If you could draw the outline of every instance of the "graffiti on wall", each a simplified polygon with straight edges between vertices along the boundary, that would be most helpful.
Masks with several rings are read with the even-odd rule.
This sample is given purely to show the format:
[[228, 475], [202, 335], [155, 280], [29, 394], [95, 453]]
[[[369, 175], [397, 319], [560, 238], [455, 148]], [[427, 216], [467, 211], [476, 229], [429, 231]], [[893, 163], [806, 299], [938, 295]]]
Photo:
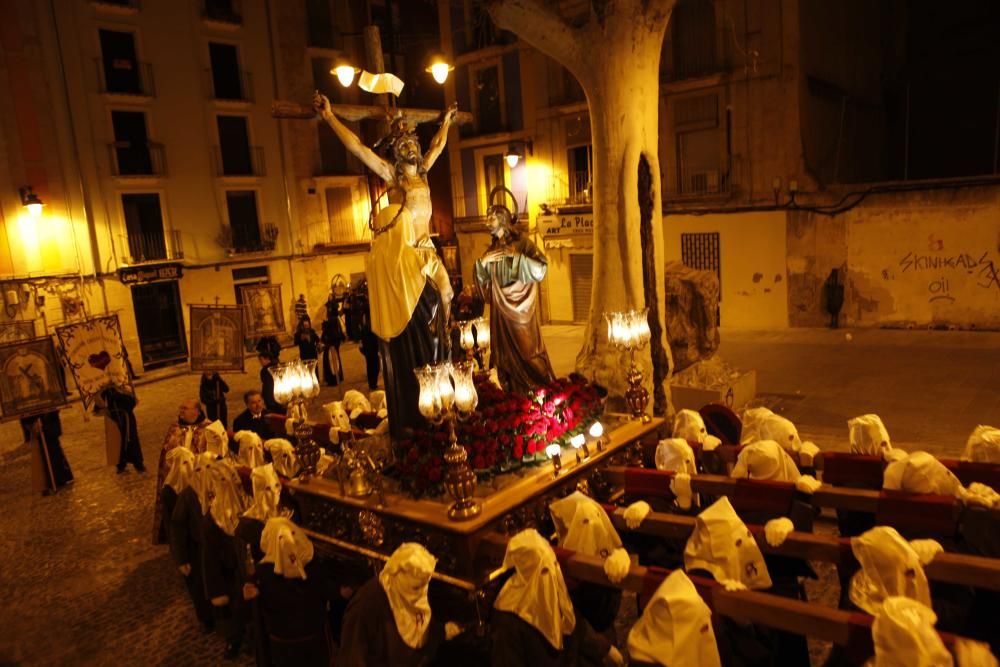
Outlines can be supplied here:
[[956, 276], [967, 275], [976, 287], [987, 290], [1000, 290], [1000, 272], [989, 250], [978, 252], [946, 252], [943, 240], [932, 233], [928, 238], [928, 251], [911, 250], [899, 257], [895, 267], [882, 269], [882, 279], [888, 281], [895, 280], [897, 275], [909, 277], [932, 275], [926, 284], [928, 301], [932, 303], [942, 301], [953, 303], [957, 300], [951, 290], [952, 282], [956, 280]]

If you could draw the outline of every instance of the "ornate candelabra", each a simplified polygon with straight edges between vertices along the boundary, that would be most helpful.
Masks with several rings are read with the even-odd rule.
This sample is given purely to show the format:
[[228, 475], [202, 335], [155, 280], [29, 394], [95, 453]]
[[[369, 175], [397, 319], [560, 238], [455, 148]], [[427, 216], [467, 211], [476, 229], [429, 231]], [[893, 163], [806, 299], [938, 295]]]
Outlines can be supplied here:
[[418, 407], [422, 415], [437, 426], [447, 421], [449, 429], [449, 445], [443, 456], [448, 468], [444, 476], [444, 487], [455, 501], [447, 512], [451, 520], [459, 521], [477, 517], [481, 512], [482, 506], [473, 498], [477, 483], [476, 476], [467, 461], [467, 451], [458, 444], [455, 429], [455, 419], [466, 419], [476, 409], [478, 398], [472, 377], [472, 366], [468, 361], [457, 364], [447, 363], [415, 369], [420, 388]]
[[456, 325], [460, 332], [459, 342], [461, 347], [466, 353], [467, 361], [471, 363], [474, 359], [476, 350], [480, 350], [482, 362], [482, 370], [487, 370], [489, 366], [490, 348], [490, 331], [488, 321], [484, 316], [475, 319], [459, 321]]
[[652, 420], [646, 412], [649, 396], [648, 392], [642, 385], [644, 377], [641, 369], [635, 360], [635, 352], [649, 343], [651, 335], [648, 323], [648, 309], [605, 313], [608, 324], [608, 340], [617, 349], [629, 352], [630, 362], [626, 377], [629, 387], [625, 393], [625, 400], [634, 418], [646, 423]]
[[270, 367], [269, 371], [274, 381], [274, 396], [276, 401], [286, 406], [288, 417], [293, 420], [296, 443], [296, 455], [304, 470], [299, 479], [304, 483], [308, 482], [309, 478], [316, 474], [316, 469], [321, 453], [319, 446], [312, 438], [312, 426], [308, 423], [306, 402], [319, 395], [320, 387], [316, 373], [316, 360], [297, 360], [289, 363]]

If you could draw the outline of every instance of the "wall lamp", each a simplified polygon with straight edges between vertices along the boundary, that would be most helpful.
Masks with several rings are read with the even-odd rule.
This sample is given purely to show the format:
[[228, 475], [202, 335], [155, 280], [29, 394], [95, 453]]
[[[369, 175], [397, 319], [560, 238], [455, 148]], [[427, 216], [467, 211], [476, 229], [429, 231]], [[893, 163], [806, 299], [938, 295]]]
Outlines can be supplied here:
[[32, 185], [19, 188], [22, 206], [24, 206], [32, 217], [40, 217], [44, 203], [33, 190]]
[[430, 73], [436, 82], [443, 85], [446, 81], [450, 72], [454, 70], [454, 66], [447, 62], [443, 55], [439, 54], [435, 54], [430, 58], [430, 63], [425, 69], [426, 72]]
[[519, 141], [509, 143], [505, 156], [505, 160], [510, 168], [516, 167], [519, 161], [527, 154], [533, 154], [533, 143], [530, 139], [529, 141]]

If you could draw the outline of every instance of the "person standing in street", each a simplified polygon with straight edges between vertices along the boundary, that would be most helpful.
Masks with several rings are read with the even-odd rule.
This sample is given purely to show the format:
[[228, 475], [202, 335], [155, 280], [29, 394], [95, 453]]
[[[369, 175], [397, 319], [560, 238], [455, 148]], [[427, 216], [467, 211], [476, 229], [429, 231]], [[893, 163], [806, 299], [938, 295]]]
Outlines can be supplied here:
[[199, 396], [204, 407], [209, 421], [219, 420], [224, 426], [228, 427], [228, 414], [226, 396], [229, 390], [229, 386], [221, 377], [218, 372], [211, 373], [205, 370], [201, 377]]
[[125, 473], [127, 464], [131, 463], [137, 472], [145, 472], [145, 469], [134, 410], [137, 404], [137, 397], [133, 394], [110, 386], [101, 392], [99, 406], [116, 425], [119, 433], [120, 442], [119, 457], [116, 470], [120, 474]]
[[60, 439], [62, 432], [61, 423], [58, 409], [40, 415], [19, 419], [27, 442], [31, 440], [33, 435], [37, 438], [39, 450], [32, 455], [39, 455], [45, 486], [45, 490], [41, 492], [46, 495], [54, 492], [66, 485], [70, 484], [75, 480], [61, 446]]

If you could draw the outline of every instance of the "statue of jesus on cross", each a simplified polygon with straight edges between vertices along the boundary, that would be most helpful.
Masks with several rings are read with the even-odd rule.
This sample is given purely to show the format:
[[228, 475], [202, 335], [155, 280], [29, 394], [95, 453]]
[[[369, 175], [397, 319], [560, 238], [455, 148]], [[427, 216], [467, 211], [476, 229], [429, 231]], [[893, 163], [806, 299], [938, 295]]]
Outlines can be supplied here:
[[420, 425], [423, 421], [418, 410], [419, 389], [413, 368], [445, 361], [448, 318], [453, 292], [447, 272], [430, 239], [431, 200], [426, 174], [444, 149], [449, 129], [455, 119], [457, 108], [454, 104], [445, 112], [443, 121], [426, 154], [422, 154], [418, 139], [402, 115], [392, 119], [389, 134], [377, 143], [386, 149], [393, 162], [384, 159], [363, 143], [338, 117], [325, 96], [316, 91], [313, 105], [346, 148], [386, 183], [390, 203], [378, 213], [372, 226], [374, 237], [366, 263], [372, 330], [380, 339], [391, 434], [396, 438], [403, 437], [406, 429]]

